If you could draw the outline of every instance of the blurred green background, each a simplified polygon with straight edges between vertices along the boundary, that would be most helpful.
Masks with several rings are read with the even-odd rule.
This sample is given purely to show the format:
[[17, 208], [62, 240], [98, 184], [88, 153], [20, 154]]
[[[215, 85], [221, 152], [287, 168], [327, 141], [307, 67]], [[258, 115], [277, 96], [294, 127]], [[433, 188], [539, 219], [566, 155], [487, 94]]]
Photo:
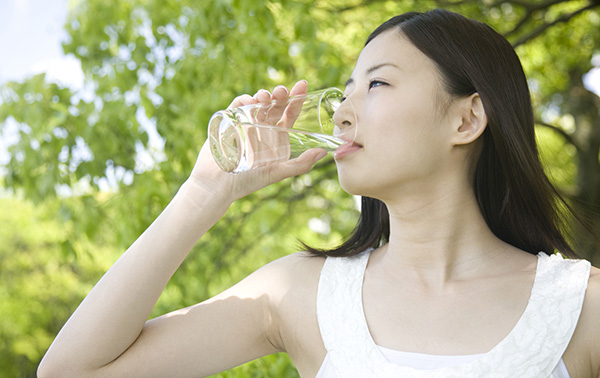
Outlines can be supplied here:
[[[488, 23], [511, 41], [522, 59], [534, 99], [541, 156], [548, 173], [563, 194], [599, 228], [600, 188], [600, 97], [583, 84], [589, 72], [600, 67], [600, 1], [509, 1], [427, 0], [383, 1], [143, 0], [83, 0], [72, 2], [64, 27], [70, 36], [62, 48], [80, 60], [85, 76], [85, 88], [77, 91], [53, 83], [42, 74], [0, 87], [0, 137], [11, 135], [8, 160], [0, 169], [0, 377], [34, 377], [39, 360], [66, 319], [102, 274], [155, 218], [185, 180], [206, 137], [206, 122], [214, 111], [226, 107], [234, 96], [281, 84], [292, 85], [297, 79], [307, 79], [311, 89], [344, 85], [368, 34], [379, 24], [397, 13], [442, 7]], [[353, 228], [358, 215], [355, 199], [340, 190], [333, 161], [329, 158], [305, 175], [268, 187], [235, 203], [227, 214], [195, 248], [168, 285], [152, 316], [202, 301], [234, 283], [267, 262], [297, 250], [299, 239], [321, 247], [338, 242]], [[273, 355], [242, 366], [214, 377], [295, 377], [299, 376], [285, 355]], [[600, 254], [585, 231], [573, 225], [573, 240], [580, 254], [599, 266]]]

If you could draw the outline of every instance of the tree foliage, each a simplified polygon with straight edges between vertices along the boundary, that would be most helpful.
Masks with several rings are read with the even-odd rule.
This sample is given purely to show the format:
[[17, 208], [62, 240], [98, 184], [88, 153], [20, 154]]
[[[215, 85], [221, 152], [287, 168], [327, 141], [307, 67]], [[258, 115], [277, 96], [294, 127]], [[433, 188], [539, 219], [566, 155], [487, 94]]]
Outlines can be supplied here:
[[[72, 224], [57, 222], [54, 216], [58, 210], [58, 203], [35, 206], [31, 203], [13, 198], [0, 198], [0, 269], [2, 280], [0, 287], [0, 365], [4, 377], [33, 377], [38, 362], [66, 319], [72, 312], [74, 307], [92, 287], [92, 282], [109, 267], [112, 261], [109, 257], [115, 255], [114, 249], [93, 244], [81, 237], [75, 240], [69, 238], [72, 232]], [[97, 256], [91, 256], [92, 250]]]
[[[48, 81], [43, 74], [1, 86], [0, 128], [4, 136], [16, 135], [9, 149], [10, 159], [2, 168], [3, 185], [10, 198], [0, 202], [3, 218], [2, 251], [2, 326], [4, 346], [0, 369], [14, 376], [32, 376], [36, 363], [58, 329], [102, 272], [150, 223], [166, 205], [187, 176], [206, 137], [206, 124], [212, 112], [225, 107], [235, 96], [280, 84], [291, 85], [298, 79], [307, 79], [311, 89], [340, 85], [347, 79], [368, 33], [391, 16], [406, 11], [444, 7], [489, 23], [518, 47], [534, 96], [543, 163], [561, 190], [577, 203], [600, 207], [600, 129], [598, 96], [585, 89], [582, 79], [600, 55], [600, 2], [575, 0], [503, 1], [384, 0], [354, 1], [160, 0], [130, 0], [110, 3], [104, 0], [80, 0], [71, 9], [65, 27], [69, 35], [63, 50], [79, 58], [86, 80], [84, 89], [69, 89]], [[295, 250], [298, 238], [318, 246], [339, 242], [352, 228], [358, 216], [354, 199], [340, 190], [331, 158], [318, 165], [310, 173], [264, 189], [235, 203], [226, 215], [198, 244], [168, 285], [152, 316], [207, 299], [267, 262]], [[285, 356], [272, 356], [218, 376], [297, 376]], [[598, 256], [582, 242], [582, 254], [598, 263]], [[27, 316], [14, 319], [23, 307]]]

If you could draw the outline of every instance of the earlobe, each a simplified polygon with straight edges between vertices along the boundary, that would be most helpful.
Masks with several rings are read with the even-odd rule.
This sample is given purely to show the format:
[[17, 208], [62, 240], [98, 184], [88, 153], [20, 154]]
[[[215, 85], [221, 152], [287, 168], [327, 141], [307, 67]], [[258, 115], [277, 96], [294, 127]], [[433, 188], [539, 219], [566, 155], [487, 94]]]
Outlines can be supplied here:
[[465, 145], [474, 142], [484, 131], [487, 126], [488, 120], [480, 97], [478, 93], [475, 93], [464, 99], [464, 105], [462, 108], [462, 115], [460, 124], [456, 131], [454, 145]]

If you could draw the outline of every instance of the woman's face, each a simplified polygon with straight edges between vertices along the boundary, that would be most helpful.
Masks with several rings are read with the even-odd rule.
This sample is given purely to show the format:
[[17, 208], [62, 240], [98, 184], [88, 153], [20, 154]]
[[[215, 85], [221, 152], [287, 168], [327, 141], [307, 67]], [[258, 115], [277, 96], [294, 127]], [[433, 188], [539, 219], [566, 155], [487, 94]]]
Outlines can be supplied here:
[[421, 190], [428, 187], [444, 167], [444, 161], [452, 146], [448, 141], [451, 128], [444, 125], [448, 123], [444, 108], [449, 96], [443, 89], [441, 78], [433, 62], [396, 30], [389, 30], [376, 37], [362, 51], [346, 88], [346, 93], [355, 109], [358, 127], [355, 141], [361, 148], [350, 148], [347, 154], [341, 153], [335, 156], [341, 185], [349, 193], [368, 196], [384, 200], [405, 194], [405, 190]]

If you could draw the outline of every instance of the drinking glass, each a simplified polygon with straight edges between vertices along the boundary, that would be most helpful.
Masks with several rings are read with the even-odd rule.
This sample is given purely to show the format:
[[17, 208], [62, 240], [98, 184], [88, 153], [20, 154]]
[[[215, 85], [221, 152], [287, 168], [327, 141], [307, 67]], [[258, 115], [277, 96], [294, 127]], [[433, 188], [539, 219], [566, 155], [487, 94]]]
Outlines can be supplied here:
[[329, 152], [333, 152], [341, 145], [353, 142], [356, 135], [356, 117], [354, 109], [349, 100], [345, 100], [343, 91], [336, 88], [328, 88], [301, 95], [290, 96], [287, 102], [273, 101], [268, 104], [251, 104], [216, 112], [209, 121], [208, 132], [210, 147], [214, 159], [223, 171], [237, 173], [298, 157], [303, 152], [312, 148], [323, 148]]

